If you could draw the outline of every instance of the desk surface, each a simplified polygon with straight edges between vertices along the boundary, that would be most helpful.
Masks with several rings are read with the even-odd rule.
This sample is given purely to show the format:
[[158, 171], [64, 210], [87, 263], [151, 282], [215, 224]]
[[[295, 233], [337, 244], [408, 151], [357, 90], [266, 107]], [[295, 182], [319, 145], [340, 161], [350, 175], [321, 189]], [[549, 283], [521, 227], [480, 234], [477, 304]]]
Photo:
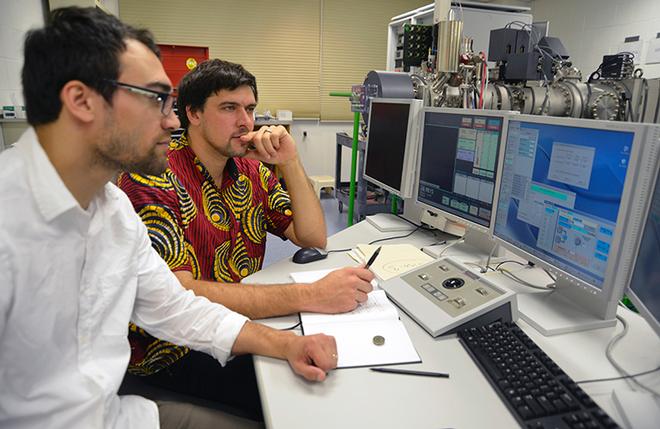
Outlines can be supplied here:
[[[455, 336], [434, 339], [400, 310], [401, 317], [423, 362], [400, 367], [450, 373], [450, 379], [442, 379], [375, 373], [364, 368], [334, 370], [323, 383], [308, 382], [293, 373], [285, 361], [255, 356], [255, 367], [266, 424], [270, 428], [405, 428], [510, 428], [519, 426]], [[621, 376], [606, 359], [605, 348], [610, 339], [621, 330], [621, 326], [549, 337], [544, 337], [520, 319], [520, 327], [576, 381], [588, 379]], [[619, 313], [629, 322], [629, 331], [614, 350], [613, 358], [631, 374], [657, 367], [660, 362], [660, 341], [642, 318], [620, 307]], [[289, 272], [325, 269], [356, 264], [344, 253], [332, 253], [327, 259], [305, 265], [294, 264], [287, 258], [245, 279], [252, 283], [275, 283], [290, 282]], [[350, 248], [356, 244], [401, 234], [380, 232], [366, 222], [361, 222], [329, 238], [328, 249]], [[583, 388], [615, 421], [622, 422], [611, 398], [612, 389], [632, 390], [628, 381], [618, 381], [584, 384]], [[407, 242], [421, 247], [437, 241], [430, 232], [418, 231], [408, 238], [390, 241], [386, 243]], [[298, 315], [263, 320], [267, 324], [276, 328], [290, 327], [298, 322]], [[447, 255], [465, 261], [475, 261], [468, 251], [455, 246], [447, 251]], [[530, 292], [495, 273], [491, 279], [520, 293]], [[656, 373], [638, 378], [650, 387], [660, 391], [660, 374]]]

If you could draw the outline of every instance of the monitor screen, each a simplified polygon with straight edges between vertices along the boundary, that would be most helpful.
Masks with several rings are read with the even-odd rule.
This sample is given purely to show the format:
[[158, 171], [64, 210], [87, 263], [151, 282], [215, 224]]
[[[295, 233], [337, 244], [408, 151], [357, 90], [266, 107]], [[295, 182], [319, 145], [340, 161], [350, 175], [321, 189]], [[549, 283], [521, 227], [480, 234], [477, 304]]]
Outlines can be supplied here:
[[410, 140], [410, 122], [414, 113], [411, 102], [414, 100], [391, 100], [373, 99], [370, 104], [369, 128], [367, 134], [367, 145], [364, 174], [367, 179], [401, 196], [401, 192], [405, 189], [404, 182], [406, 163], [406, 157]]
[[494, 193], [504, 121], [504, 115], [490, 116], [477, 112], [450, 113], [445, 111], [427, 110], [424, 114], [424, 122], [421, 146], [417, 201], [423, 205], [451, 214], [463, 220], [488, 228], [492, 217]]
[[630, 282], [628, 286], [627, 293], [639, 310], [641, 315], [646, 319], [660, 337], [660, 214], [660, 180], [656, 180], [655, 188], [645, 223], [643, 229], [641, 239]]
[[599, 127], [590, 128], [551, 123], [526, 122], [513, 119], [509, 121], [494, 235], [553, 266], [597, 288], [602, 288], [612, 245], [635, 133]]

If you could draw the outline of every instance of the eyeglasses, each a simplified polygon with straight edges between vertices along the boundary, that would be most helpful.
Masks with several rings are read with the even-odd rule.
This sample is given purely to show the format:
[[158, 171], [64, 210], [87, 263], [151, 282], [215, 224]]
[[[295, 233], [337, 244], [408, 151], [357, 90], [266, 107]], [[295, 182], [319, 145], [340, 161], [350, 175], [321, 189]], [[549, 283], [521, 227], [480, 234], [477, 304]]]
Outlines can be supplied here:
[[162, 92], [143, 87], [133, 85], [113, 80], [106, 80], [111, 84], [117, 87], [120, 87], [130, 92], [148, 97], [161, 103], [161, 112], [164, 116], [168, 116], [172, 111], [174, 103], [176, 98], [173, 94], [173, 92]]

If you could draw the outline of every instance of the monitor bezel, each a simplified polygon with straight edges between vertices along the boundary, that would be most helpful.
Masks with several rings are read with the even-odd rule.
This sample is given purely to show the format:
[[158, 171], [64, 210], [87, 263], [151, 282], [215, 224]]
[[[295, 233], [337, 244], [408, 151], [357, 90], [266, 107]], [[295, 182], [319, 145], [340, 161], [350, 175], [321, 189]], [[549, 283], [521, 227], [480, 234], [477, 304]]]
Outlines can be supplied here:
[[[645, 157], [651, 156], [652, 145], [646, 145], [648, 124], [556, 117], [529, 115], [520, 115], [509, 119], [507, 130], [507, 140], [504, 145], [505, 153], [508, 140], [508, 130], [513, 122], [529, 122], [533, 123], [628, 132], [634, 132], [631, 154], [617, 218], [615, 231], [611, 247], [614, 251], [610, 256], [602, 284], [600, 288], [532, 254], [499, 236], [496, 231], [496, 218], [492, 225], [492, 236], [496, 243], [515, 254], [545, 269], [556, 277], [556, 286], [568, 301], [576, 302], [591, 314], [603, 319], [614, 318], [617, 304], [623, 294], [625, 283], [632, 266], [630, 260], [625, 260], [626, 253], [631, 256], [640, 231], [639, 219], [631, 219], [635, 212], [639, 213], [640, 205], [648, 201], [648, 189], [638, 188], [633, 189], [633, 185], [644, 185], [637, 183], [642, 173], [641, 167]], [[624, 230], [635, 233], [622, 236]], [[498, 198], [501, 191], [501, 181], [497, 190]]]
[[[423, 105], [423, 101], [418, 99], [390, 98], [381, 98], [375, 97], [369, 99], [369, 118], [367, 128], [367, 138], [365, 143], [364, 162], [362, 174], [363, 178], [385, 190], [401, 198], [408, 198], [412, 197], [413, 188], [416, 175], [415, 167], [415, 163], [419, 146], [418, 126], [419, 118]], [[405, 104], [410, 105], [407, 125], [406, 138], [403, 163], [401, 177], [401, 185], [399, 190], [367, 174], [367, 163], [369, 147], [369, 138], [371, 127], [373, 123], [371, 116], [373, 111], [371, 104], [375, 102], [385, 104]]]
[[[421, 209], [443, 217], [453, 222], [463, 225], [467, 228], [492, 237], [492, 228], [494, 223], [499, 194], [499, 182], [501, 179], [500, 170], [501, 170], [509, 118], [512, 116], [518, 116], [518, 112], [483, 109], [471, 109], [436, 107], [425, 107], [420, 113], [419, 140], [417, 152], [418, 152], [416, 163], [416, 177], [414, 187], [414, 204]], [[463, 115], [497, 117], [502, 119], [502, 131], [497, 163], [497, 170], [495, 176], [491, 218], [489, 226], [485, 226], [419, 200], [419, 189], [421, 174], [421, 168], [423, 141], [426, 113], [437, 113], [457, 115]]]
[[656, 168], [658, 172], [654, 182], [651, 186], [651, 198], [648, 199], [644, 217], [641, 224], [643, 225], [634, 254], [634, 257], [628, 279], [625, 289], [625, 293], [637, 309], [642, 317], [651, 327], [654, 330], [658, 337], [660, 337], [660, 319], [655, 317], [651, 311], [647, 307], [644, 301], [636, 293], [631, 287], [634, 271], [638, 261], [637, 261], [642, 242], [644, 229], [647, 227], [647, 221], [651, 213], [652, 197], [655, 192], [660, 192], [660, 189], [655, 189], [660, 187], [660, 158]]

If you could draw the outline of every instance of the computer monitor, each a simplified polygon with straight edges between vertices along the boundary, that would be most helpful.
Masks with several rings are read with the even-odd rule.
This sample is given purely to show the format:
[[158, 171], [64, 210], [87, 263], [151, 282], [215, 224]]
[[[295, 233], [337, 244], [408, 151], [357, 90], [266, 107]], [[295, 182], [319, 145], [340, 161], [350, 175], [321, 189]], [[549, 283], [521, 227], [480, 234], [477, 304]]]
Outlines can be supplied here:
[[625, 292], [641, 314], [660, 337], [660, 176], [656, 181], [646, 218], [641, 235], [640, 243], [632, 270], [631, 279]]
[[[509, 113], [501, 111], [437, 108], [424, 108], [423, 113], [423, 127], [418, 159], [418, 179], [416, 187], [415, 201], [424, 210], [422, 221], [445, 231], [463, 236], [461, 229], [467, 230], [466, 240], [477, 235], [486, 236], [481, 242], [489, 249], [493, 246], [488, 234], [496, 205], [496, 187], [499, 182], [498, 171]], [[484, 248], [479, 243], [475, 247]]]
[[617, 306], [632, 266], [632, 258], [642, 226], [642, 215], [651, 195], [650, 186], [657, 172], [660, 130], [656, 125], [522, 115], [509, 119], [496, 217], [493, 230], [494, 238], [510, 250], [547, 270], [557, 277], [555, 290], [549, 293], [519, 294], [518, 300], [520, 316], [545, 335], [550, 335], [614, 325]]
[[419, 113], [422, 107], [422, 100], [410, 99], [397, 99], [373, 98], [370, 103], [364, 173], [365, 179], [402, 198], [410, 198], [412, 194], [415, 175], [414, 170], [417, 152], [419, 125]]

